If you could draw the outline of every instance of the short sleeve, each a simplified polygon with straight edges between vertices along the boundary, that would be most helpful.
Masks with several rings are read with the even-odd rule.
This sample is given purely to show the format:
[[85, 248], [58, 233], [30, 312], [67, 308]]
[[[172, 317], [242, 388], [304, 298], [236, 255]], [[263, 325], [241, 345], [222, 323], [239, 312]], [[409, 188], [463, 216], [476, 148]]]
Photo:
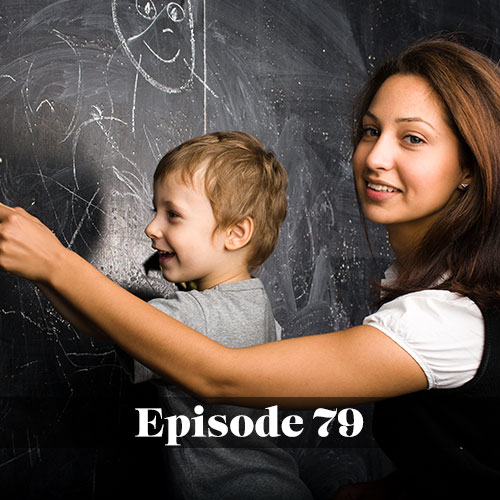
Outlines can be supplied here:
[[[204, 312], [197, 300], [189, 292], [178, 292], [167, 299], [161, 298], [154, 299], [149, 302], [154, 307], [177, 320], [202, 333], [206, 330], [206, 324]], [[133, 383], [139, 383], [154, 379], [160, 378], [160, 376], [137, 360], [127, 359], [125, 354], [122, 350], [119, 354], [122, 364], [125, 370], [129, 375]]]
[[373, 326], [387, 335], [413, 357], [423, 370], [428, 380], [428, 388], [458, 388], [474, 377], [481, 361], [484, 344], [484, 323], [481, 312], [475, 303], [470, 299], [446, 290], [425, 290], [401, 296], [385, 304], [375, 313], [365, 318], [363, 324]]

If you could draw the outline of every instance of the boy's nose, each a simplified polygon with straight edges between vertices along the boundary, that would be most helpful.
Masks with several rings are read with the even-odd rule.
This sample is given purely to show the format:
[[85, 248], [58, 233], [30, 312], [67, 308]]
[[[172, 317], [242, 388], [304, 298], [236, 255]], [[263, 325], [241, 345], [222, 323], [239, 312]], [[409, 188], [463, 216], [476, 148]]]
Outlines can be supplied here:
[[156, 223], [156, 218], [155, 218], [146, 226], [145, 231], [145, 233], [149, 238], [153, 240], [158, 239], [161, 237], [161, 231], [159, 227], [159, 224]]

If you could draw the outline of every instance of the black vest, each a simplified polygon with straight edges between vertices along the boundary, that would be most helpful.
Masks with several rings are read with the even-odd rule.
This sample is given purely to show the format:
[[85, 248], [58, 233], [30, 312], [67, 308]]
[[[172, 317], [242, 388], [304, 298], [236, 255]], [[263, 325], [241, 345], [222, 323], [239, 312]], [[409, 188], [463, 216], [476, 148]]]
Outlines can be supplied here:
[[398, 468], [407, 496], [426, 500], [434, 498], [467, 499], [488, 498], [487, 492], [500, 491], [500, 311], [482, 311], [485, 325], [485, 342], [482, 359], [477, 373], [471, 381], [456, 389], [432, 389], [375, 403], [373, 426], [374, 436], [379, 445]]

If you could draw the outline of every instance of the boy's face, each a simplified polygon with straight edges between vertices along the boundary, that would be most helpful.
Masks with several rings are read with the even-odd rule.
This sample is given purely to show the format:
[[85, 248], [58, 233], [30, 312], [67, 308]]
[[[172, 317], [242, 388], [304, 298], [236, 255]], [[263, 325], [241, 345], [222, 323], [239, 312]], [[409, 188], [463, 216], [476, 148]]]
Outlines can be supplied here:
[[199, 290], [212, 287], [224, 281], [228, 269], [225, 250], [225, 231], [216, 230], [216, 221], [209, 201], [206, 195], [203, 180], [203, 169], [199, 169], [194, 176], [193, 185], [185, 184], [178, 173], [169, 174], [163, 179], [155, 183], [153, 201], [156, 213], [154, 218], [146, 228], [145, 232], [152, 241], [152, 245], [159, 253], [159, 259], [163, 276], [169, 281], [178, 283], [183, 282], [196, 281]]

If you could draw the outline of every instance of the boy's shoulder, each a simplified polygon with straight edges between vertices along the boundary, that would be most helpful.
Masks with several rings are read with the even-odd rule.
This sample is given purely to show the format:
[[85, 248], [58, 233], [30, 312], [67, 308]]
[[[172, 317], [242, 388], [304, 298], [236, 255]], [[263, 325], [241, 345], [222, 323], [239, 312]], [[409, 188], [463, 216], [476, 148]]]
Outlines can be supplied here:
[[188, 302], [193, 301], [199, 303], [201, 307], [206, 306], [212, 306], [214, 302], [229, 302], [234, 300], [241, 301], [252, 300], [252, 297], [260, 297], [263, 302], [268, 302], [268, 297], [264, 286], [262, 282], [259, 278], [250, 278], [250, 279], [231, 282], [222, 283], [212, 288], [201, 291], [195, 289], [187, 291], [182, 290], [174, 292], [168, 296], [166, 300], [178, 300]]
[[226, 283], [217, 286], [212, 289], [202, 293], [199, 297], [201, 302], [206, 300], [205, 314], [208, 328], [207, 335], [217, 341], [233, 347], [242, 347], [276, 340], [276, 325], [271, 305], [263, 284], [261, 280], [257, 278], [252, 279]]
[[154, 306], [220, 343], [233, 347], [242, 347], [276, 340], [276, 326], [271, 306], [262, 281], [256, 278], [246, 280], [224, 283], [203, 291], [183, 291], [175, 292], [166, 299], [156, 299], [150, 303]]
[[212, 288], [201, 293], [213, 291], [226, 292], [240, 292], [260, 290], [265, 293], [265, 289], [262, 281], [258, 278], [249, 278], [249, 279], [231, 282], [222, 283]]
[[198, 331], [205, 334], [207, 328], [206, 319], [204, 312], [204, 308], [200, 301], [196, 299], [196, 290], [191, 291], [178, 291], [170, 294], [165, 298], [156, 298], [149, 301], [149, 304], [177, 320]]
[[225, 314], [226, 311], [231, 311], [235, 308], [241, 308], [240, 315], [243, 316], [254, 314], [262, 314], [262, 311], [270, 307], [270, 303], [262, 281], [258, 277], [245, 280], [223, 283], [212, 288], [201, 292], [194, 291], [190, 292], [193, 298], [198, 301], [201, 307], [206, 307], [212, 310], [221, 308], [221, 314]]

